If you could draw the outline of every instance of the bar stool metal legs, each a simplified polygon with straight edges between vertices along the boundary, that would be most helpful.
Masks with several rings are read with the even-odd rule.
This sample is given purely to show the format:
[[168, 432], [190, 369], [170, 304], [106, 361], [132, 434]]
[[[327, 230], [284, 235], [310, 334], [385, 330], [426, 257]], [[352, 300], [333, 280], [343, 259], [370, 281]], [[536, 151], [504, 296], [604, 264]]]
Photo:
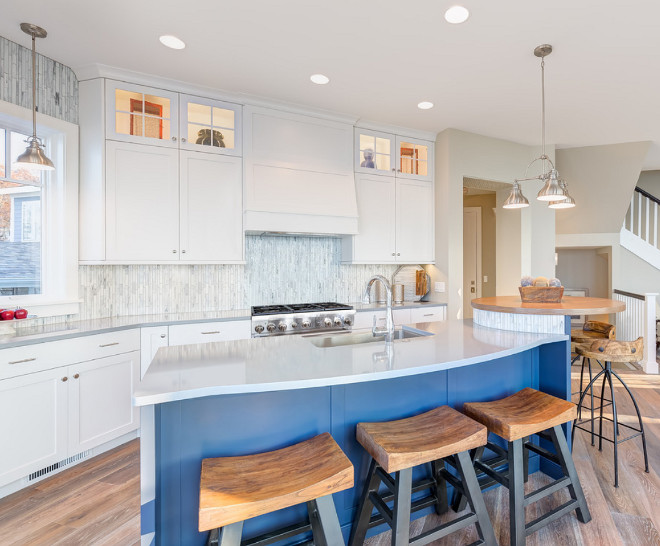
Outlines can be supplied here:
[[[618, 445], [637, 436], [641, 436], [645, 468], [645, 472], [649, 472], [647, 448], [644, 428], [642, 419], [637, 402], [629, 388], [620, 376], [612, 370], [611, 361], [606, 361], [604, 367], [590, 382], [581, 395], [578, 404], [578, 417], [573, 424], [572, 437], [574, 441], [576, 429], [584, 430], [599, 438], [599, 450], [602, 451], [603, 440], [612, 442], [614, 451], [614, 467], [615, 487], [619, 486], [618, 473]], [[613, 378], [619, 381], [630, 397], [634, 406], [639, 426], [638, 428], [619, 422], [613, 383]], [[585, 396], [602, 377], [602, 382], [600, 398], [600, 409], [598, 418], [593, 415], [590, 419], [581, 419], [581, 412]], [[609, 386], [610, 400], [613, 418], [603, 416], [603, 407], [607, 405], [608, 401], [605, 397], [605, 390], [607, 384]], [[613, 422], [613, 436], [611, 440], [603, 434], [603, 420]], [[621, 434], [621, 427], [625, 427], [635, 433], [623, 438], [619, 438]], [[597, 434], [594, 433], [594, 425], [597, 418], [599, 422], [599, 429]], [[590, 422], [591, 430], [587, 430], [583, 425]]]

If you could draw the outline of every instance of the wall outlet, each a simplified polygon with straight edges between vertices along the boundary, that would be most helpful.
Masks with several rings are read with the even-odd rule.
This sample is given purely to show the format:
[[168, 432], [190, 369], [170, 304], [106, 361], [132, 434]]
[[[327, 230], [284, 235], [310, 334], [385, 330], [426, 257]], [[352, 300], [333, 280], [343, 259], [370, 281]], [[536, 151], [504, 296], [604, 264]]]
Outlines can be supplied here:
[[488, 282], [488, 276], [484, 275], [483, 278], [483, 282], [486, 282], [484, 283]]
[[440, 293], [444, 293], [446, 288], [445, 287], [445, 282], [435, 282], [435, 292]]

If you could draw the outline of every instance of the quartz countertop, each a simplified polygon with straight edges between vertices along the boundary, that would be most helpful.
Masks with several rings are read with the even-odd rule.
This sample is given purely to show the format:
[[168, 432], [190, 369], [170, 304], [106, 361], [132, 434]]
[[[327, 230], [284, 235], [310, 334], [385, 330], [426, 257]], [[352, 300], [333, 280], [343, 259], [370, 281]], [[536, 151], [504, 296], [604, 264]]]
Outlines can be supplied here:
[[436, 371], [483, 362], [522, 352], [547, 343], [568, 340], [568, 335], [526, 333], [498, 330], [474, 325], [471, 320], [452, 320], [439, 322], [413, 324], [403, 328], [423, 331], [433, 335], [394, 341], [389, 348], [384, 342], [377, 342], [326, 348], [320, 348], [312, 344], [308, 336], [300, 335], [265, 338], [160, 348], [134, 395], [135, 405], [142, 406], [213, 395], [249, 393], [308, 388], [380, 380]]
[[[0, 334], [0, 349], [90, 335], [134, 328], [204, 322], [228, 321], [232, 320], [251, 319], [251, 309], [240, 309], [184, 313], [169, 313], [145, 315], [138, 315], [65, 322], [42, 326], [24, 327], [19, 324], [20, 321], [13, 321], [8, 324], [17, 326], [16, 333]], [[393, 305], [393, 309], [401, 309], [416, 308], [426, 306], [441, 306], [447, 304], [428, 302], [403, 302], [405, 303]], [[364, 311], [385, 309], [387, 305], [380, 303], [352, 303], [357, 312]]]

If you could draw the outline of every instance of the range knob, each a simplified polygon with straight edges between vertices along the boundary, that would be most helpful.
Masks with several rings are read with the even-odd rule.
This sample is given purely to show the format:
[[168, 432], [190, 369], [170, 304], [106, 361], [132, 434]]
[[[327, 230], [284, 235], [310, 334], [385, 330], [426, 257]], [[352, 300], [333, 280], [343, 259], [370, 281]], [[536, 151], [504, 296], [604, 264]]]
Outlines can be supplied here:
[[332, 322], [331, 319], [326, 317], [323, 321], [323, 325], [326, 327], [330, 327], [332, 326]]
[[259, 334], [261, 334], [264, 330], [264, 326], [262, 325], [257, 325], [255, 328], [255, 332]]
[[296, 329], [298, 326], [298, 325], [294, 320], [290, 325], [292, 329]]
[[342, 319], [338, 316], [334, 318], [334, 325], [337, 326], [341, 326], [342, 324]]
[[312, 325], [311, 324], [310, 320], [306, 319], [304, 320], [303, 320], [301, 324], [302, 328], [308, 328]]
[[287, 327], [286, 323], [282, 322], [281, 321], [278, 325], [278, 327], [279, 331], [284, 332], [287, 328]]
[[352, 323], [353, 322], [351, 317], [349, 316], [344, 319], [344, 324], [348, 326], [350, 326]]
[[269, 332], [273, 332], [275, 329], [275, 324], [273, 323], [268, 323], [266, 327], [267, 331]]

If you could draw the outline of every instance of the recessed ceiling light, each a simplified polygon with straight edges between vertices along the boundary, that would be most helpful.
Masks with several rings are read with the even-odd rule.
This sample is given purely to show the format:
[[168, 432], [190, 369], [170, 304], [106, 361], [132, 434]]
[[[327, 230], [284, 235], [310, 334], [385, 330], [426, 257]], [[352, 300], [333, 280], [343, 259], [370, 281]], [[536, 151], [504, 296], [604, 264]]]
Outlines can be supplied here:
[[466, 8], [462, 6], [457, 5], [449, 8], [445, 13], [445, 17], [446, 21], [452, 24], [459, 24], [465, 22], [469, 17], [469, 12]]
[[175, 36], [171, 35], [163, 35], [158, 38], [160, 42], [167, 47], [178, 50], [186, 48], [186, 44], [180, 39]]
[[417, 108], [425, 110], [433, 108], [434, 104], [431, 102], [427, 101], [423, 101], [419, 103], [418, 102]]
[[310, 79], [313, 83], [321, 85], [327, 84], [330, 81], [328, 77], [322, 74], [314, 74], [310, 76]]

